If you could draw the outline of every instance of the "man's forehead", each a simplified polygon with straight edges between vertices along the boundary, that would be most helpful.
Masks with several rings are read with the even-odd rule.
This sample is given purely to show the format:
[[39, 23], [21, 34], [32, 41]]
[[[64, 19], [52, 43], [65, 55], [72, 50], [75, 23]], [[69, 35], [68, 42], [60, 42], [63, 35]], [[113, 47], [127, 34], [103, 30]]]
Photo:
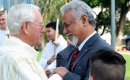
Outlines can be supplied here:
[[69, 22], [69, 20], [62, 20], [62, 24], [65, 24]]
[[70, 23], [71, 22], [75, 20], [76, 19], [72, 16], [70, 16], [62, 18], [62, 24]]
[[3, 18], [7, 16], [5, 14], [1, 14], [0, 17]]
[[63, 16], [72, 15], [72, 11], [70, 10], [66, 10], [63, 15]]
[[53, 29], [51, 26], [50, 27], [46, 27], [47, 30], [49, 30]]

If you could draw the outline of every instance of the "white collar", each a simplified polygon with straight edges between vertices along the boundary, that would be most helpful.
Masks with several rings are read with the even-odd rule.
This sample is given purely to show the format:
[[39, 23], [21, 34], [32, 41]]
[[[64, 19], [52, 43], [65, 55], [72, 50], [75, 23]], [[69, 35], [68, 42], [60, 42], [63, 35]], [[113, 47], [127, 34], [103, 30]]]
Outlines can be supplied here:
[[95, 34], [96, 34], [96, 31], [95, 31], [85, 39], [78, 47], [79, 51], [80, 51], [86, 42]]

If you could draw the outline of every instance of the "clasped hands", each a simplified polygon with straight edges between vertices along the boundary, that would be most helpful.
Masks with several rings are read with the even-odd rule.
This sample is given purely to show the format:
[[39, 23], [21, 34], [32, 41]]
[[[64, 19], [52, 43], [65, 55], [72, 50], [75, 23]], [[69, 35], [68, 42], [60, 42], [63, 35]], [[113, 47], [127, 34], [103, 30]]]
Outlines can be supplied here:
[[[48, 77], [51, 75], [57, 73], [55, 74], [59, 74], [61, 77], [64, 77], [67, 72], [69, 72], [67, 68], [60, 66], [62, 67], [57, 67], [57, 68], [51, 71], [51, 70], [46, 69], [45, 72]], [[55, 62], [53, 61], [57, 58], [53, 55], [47, 62], [48, 66], [49, 65], [53, 62]]]

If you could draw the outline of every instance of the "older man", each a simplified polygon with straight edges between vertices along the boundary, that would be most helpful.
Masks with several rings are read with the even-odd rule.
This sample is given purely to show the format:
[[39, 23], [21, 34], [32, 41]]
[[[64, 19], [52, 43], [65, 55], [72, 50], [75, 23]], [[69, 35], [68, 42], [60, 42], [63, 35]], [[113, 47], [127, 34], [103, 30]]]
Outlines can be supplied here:
[[43, 69], [36, 60], [37, 53], [32, 47], [42, 42], [42, 32], [44, 32], [43, 25], [43, 20], [42, 16], [40, 12], [40, 10], [36, 5], [28, 4], [17, 4], [10, 8], [9, 12], [8, 13], [8, 27], [10, 31], [10, 34], [9, 39], [6, 40], [3, 46], [0, 47], [0, 80], [47, 80], [47, 76], [46, 76], [44, 71], [43, 70]]
[[[57, 59], [62, 59], [60, 60], [56, 60], [59, 61], [67, 62], [64, 66], [65, 67], [61, 67], [60, 68], [60, 64], [58, 64], [59, 67], [57, 68], [56, 68], [55, 72], [59, 74], [62, 78], [63, 76], [63, 80], [87, 80], [89, 76], [88, 65], [88, 62], [91, 56], [96, 55], [98, 51], [103, 49], [112, 50], [110, 45], [106, 43], [103, 39], [100, 38], [99, 34], [95, 31], [95, 27], [96, 23], [94, 18], [92, 9], [85, 3], [84, 2], [75, 0], [76, 1], [72, 1], [62, 6], [64, 7], [61, 8], [62, 18], [62, 23], [64, 27], [64, 33], [69, 36], [73, 36], [72, 39], [72, 43], [74, 44], [75, 48], [76, 49], [67, 50], [71, 48], [66, 49], [57, 55]], [[67, 54], [66, 59], [63, 59], [65, 54]], [[61, 66], [63, 65], [62, 63]], [[86, 75], [87, 73], [88, 75]], [[64, 61], [65, 60], [67, 61]]]
[[1, 46], [5, 40], [6, 38], [7, 40], [7, 35], [6, 22], [6, 15], [5, 10], [1, 10], [0, 13], [0, 43], [1, 41], [0, 46]]

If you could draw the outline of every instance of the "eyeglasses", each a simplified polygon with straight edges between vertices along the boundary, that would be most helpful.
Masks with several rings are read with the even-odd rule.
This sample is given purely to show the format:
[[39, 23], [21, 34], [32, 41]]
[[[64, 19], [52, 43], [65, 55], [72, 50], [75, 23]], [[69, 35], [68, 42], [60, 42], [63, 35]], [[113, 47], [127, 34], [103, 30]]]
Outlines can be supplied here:
[[34, 26], [39, 26], [41, 28], [45, 27], [44, 26], [44, 24], [33, 23], [31, 22], [29, 23], [36, 25]]

